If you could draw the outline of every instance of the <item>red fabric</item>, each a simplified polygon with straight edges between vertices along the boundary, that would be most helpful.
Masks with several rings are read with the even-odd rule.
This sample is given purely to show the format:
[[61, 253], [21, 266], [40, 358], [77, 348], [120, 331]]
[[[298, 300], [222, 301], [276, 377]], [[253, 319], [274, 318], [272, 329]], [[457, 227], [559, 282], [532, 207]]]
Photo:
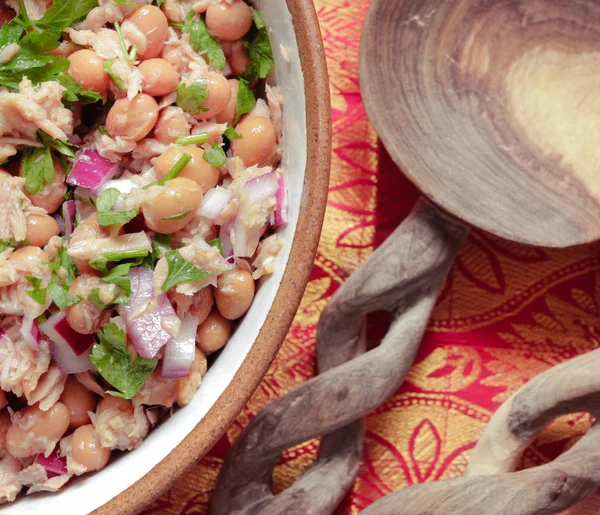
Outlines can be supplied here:
[[[417, 359], [401, 391], [368, 417], [364, 465], [354, 488], [339, 510], [339, 514], [354, 514], [385, 494], [414, 484], [463, 475], [471, 451], [491, 414], [508, 395], [540, 372], [564, 360], [597, 347], [600, 328], [600, 248], [598, 244], [560, 251], [521, 246], [475, 230], [470, 236], [444, 286]], [[358, 51], [363, 19], [369, 2], [365, 0], [316, 0], [329, 64], [334, 132], [333, 164], [328, 209], [319, 252], [307, 292], [287, 340], [266, 377], [239, 418], [211, 453], [144, 514], [205, 514], [223, 456], [248, 421], [265, 405], [309, 379], [314, 374], [314, 349], [316, 322], [331, 295], [408, 214], [419, 194], [387, 156], [366, 117], [358, 86]], [[590, 416], [575, 414], [556, 420], [524, 455], [524, 466], [534, 466], [553, 458], [583, 434], [590, 425]], [[292, 483], [316, 457], [318, 448], [316, 440], [286, 451], [274, 473], [274, 486], [279, 491]], [[569, 513], [580, 515], [600, 513], [600, 497], [595, 495]], [[382, 317], [372, 317], [369, 336], [375, 341], [385, 328]]]

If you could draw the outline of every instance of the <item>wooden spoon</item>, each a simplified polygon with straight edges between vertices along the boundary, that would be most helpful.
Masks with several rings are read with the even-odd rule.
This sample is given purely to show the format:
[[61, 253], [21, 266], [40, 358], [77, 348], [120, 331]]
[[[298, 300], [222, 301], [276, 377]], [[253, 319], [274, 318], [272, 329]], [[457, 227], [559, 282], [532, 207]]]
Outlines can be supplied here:
[[363, 37], [360, 67], [362, 96], [371, 121], [393, 159], [426, 196], [452, 214], [472, 224], [509, 239], [537, 245], [563, 247], [600, 239], [600, 3], [589, 0], [398, 0], [372, 0]]

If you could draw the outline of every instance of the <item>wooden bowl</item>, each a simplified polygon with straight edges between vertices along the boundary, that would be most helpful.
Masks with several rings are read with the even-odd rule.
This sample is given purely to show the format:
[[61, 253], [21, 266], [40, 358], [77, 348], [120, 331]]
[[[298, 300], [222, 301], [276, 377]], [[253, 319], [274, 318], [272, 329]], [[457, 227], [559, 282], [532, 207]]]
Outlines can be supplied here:
[[[331, 153], [331, 113], [327, 70], [318, 21], [312, 0], [287, 0], [287, 3], [258, 0], [256, 4], [264, 15], [271, 36], [276, 65], [276, 83], [282, 87], [284, 98], [284, 152], [283, 163], [290, 192], [290, 222], [281, 235], [285, 242], [277, 273], [262, 284], [251, 309], [227, 346], [210, 369], [200, 390], [190, 405], [175, 412], [173, 416], [151, 432], [140, 448], [119, 457], [101, 472], [77, 479], [58, 494], [39, 494], [23, 498], [1, 509], [4, 514], [65, 513], [76, 515], [92, 512], [97, 515], [126, 515], [136, 513], [164, 492], [212, 448], [233, 422], [261, 381], [282, 344], [298, 308], [311, 272], [320, 236], [328, 190]], [[286, 62], [280, 44], [291, 50], [291, 62]]]

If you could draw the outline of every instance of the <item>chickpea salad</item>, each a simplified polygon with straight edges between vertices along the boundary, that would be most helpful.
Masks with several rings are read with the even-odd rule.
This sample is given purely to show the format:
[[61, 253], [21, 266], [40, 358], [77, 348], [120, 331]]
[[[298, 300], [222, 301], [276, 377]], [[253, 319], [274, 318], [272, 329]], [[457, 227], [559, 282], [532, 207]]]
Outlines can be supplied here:
[[276, 256], [283, 245], [275, 228], [287, 223], [287, 191], [281, 167], [282, 103], [279, 91], [266, 82], [274, 64], [268, 33], [260, 13], [247, 1], [235, 0], [0, 0], [0, 503], [14, 501], [20, 492], [57, 491], [73, 477], [105, 468], [112, 454], [137, 448], [154, 425], [167, 416], [172, 408], [189, 404], [207, 371], [207, 357], [227, 344], [236, 323], [251, 307], [257, 280], [274, 272]]

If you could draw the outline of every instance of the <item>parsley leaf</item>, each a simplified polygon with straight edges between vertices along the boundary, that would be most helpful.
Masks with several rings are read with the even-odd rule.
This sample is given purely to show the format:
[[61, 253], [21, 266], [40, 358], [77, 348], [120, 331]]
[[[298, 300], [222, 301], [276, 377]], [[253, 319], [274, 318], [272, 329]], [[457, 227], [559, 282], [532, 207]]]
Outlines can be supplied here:
[[256, 99], [254, 94], [252, 90], [250, 89], [249, 84], [246, 80], [240, 78], [239, 82], [239, 86], [237, 98], [236, 111], [236, 119], [238, 119], [244, 114], [251, 112], [255, 108], [256, 104]]
[[212, 240], [208, 242], [207, 242], [209, 246], [215, 247], [219, 249], [220, 254], [224, 257], [224, 254], [221, 241], [219, 238], [216, 238]]
[[131, 293], [131, 285], [129, 277], [129, 272], [134, 263], [123, 263], [112, 268], [100, 281], [107, 283], [114, 284], [120, 288], [124, 292], [128, 295], [132, 294]]
[[5, 23], [0, 26], [0, 51], [6, 46], [10, 44], [18, 43], [19, 40], [23, 32], [23, 28], [17, 24], [13, 23]]
[[230, 123], [227, 123], [227, 128], [224, 132], [225, 137], [231, 142], [237, 139], [243, 138], [243, 136], [235, 132], [234, 126]]
[[121, 28], [119, 23], [115, 21], [114, 27], [118, 35], [120, 42], [122, 50], [126, 60], [131, 61], [135, 61], [137, 58], [138, 50], [136, 45], [132, 45], [130, 52], [128, 49], [128, 44], [123, 36]]
[[41, 288], [43, 289], [27, 290], [24, 292], [26, 293], [38, 303], [44, 306], [46, 302], [46, 298], [47, 288]]
[[182, 257], [178, 250], [173, 250], [165, 254], [168, 265], [168, 275], [162, 287], [163, 292], [166, 292], [173, 287], [182, 282], [197, 282], [211, 275], [210, 273], [200, 270]]
[[22, 174], [26, 182], [25, 186], [28, 192], [33, 195], [43, 190], [45, 183], [50, 184], [54, 181], [54, 174], [55, 172], [51, 153], [49, 148], [40, 148], [28, 147], [24, 154], [21, 162]]
[[181, 108], [186, 112], [193, 115], [199, 114], [208, 110], [209, 109], [201, 105], [208, 99], [209, 93], [206, 82], [205, 80], [200, 80], [187, 87], [183, 82], [179, 84], [176, 89], [177, 98], [176, 99], [176, 105]]
[[61, 267], [65, 269], [67, 273], [67, 276], [65, 280], [65, 285], [70, 285], [77, 275], [78, 271], [76, 266], [70, 257], [63, 246], [59, 248], [59, 249], [56, 257], [54, 261], [48, 265], [51, 270], [56, 271]]
[[102, 212], [98, 212], [97, 216], [99, 225], [104, 226], [104, 227], [117, 224], [121, 225], [126, 223], [136, 217], [139, 213], [137, 209], [133, 209], [128, 211], [120, 212], [110, 211]]
[[242, 77], [250, 83], [258, 79], [265, 79], [274, 65], [274, 60], [271, 46], [268, 34], [261, 17], [263, 27], [257, 30], [252, 31], [253, 35], [244, 39], [244, 43], [247, 49], [247, 54], [251, 62], [247, 67]]
[[205, 151], [203, 154], [203, 159], [218, 169], [226, 164], [227, 157], [225, 153], [219, 143], [215, 143], [211, 148], [211, 150]]
[[108, 259], [104, 258], [100, 258], [93, 260], [89, 261], [89, 265], [94, 269], [99, 271], [103, 273], [108, 273], [107, 262], [108, 264]]
[[115, 61], [109, 59], [103, 63], [103, 67], [106, 71], [116, 86], [120, 91], [125, 91], [126, 88], [121, 79], [116, 73], [114, 73], [112, 69]]
[[253, 13], [253, 20], [256, 27], [259, 30], [265, 29], [265, 23], [263, 18], [259, 11], [255, 10]]
[[196, 20], [192, 10], [186, 18], [186, 22], [182, 30], [190, 35], [190, 45], [201, 55], [205, 55], [211, 65], [218, 70], [222, 72], [225, 68], [226, 60], [224, 53], [220, 45], [211, 35], [207, 28], [205, 22], [201, 19]]
[[52, 282], [48, 286], [48, 290], [52, 298], [54, 303], [60, 308], [64, 308], [72, 306], [80, 302], [80, 297], [69, 293], [67, 287]]
[[98, 0], [56, 0], [46, 12], [42, 18], [34, 23], [39, 29], [44, 30], [61, 32], [86, 16], [92, 9], [98, 5]]
[[145, 258], [141, 265], [146, 268], [154, 269], [156, 262], [161, 256], [164, 253], [171, 250], [171, 236], [157, 233], [152, 240], [152, 250], [150, 254]]
[[132, 362], [131, 355], [127, 350], [125, 332], [113, 323], [108, 323], [98, 332], [99, 342], [92, 347], [91, 359], [100, 375], [119, 391], [109, 391], [108, 393], [114, 396], [130, 399], [135, 396], [154, 370], [158, 364], [158, 359], [149, 360], [138, 357]]
[[96, 201], [96, 207], [98, 211], [109, 211], [114, 205], [120, 196], [120, 191], [116, 188], [109, 188], [103, 191]]
[[76, 155], [72, 149], [73, 148], [77, 149], [78, 147], [68, 141], [63, 141], [54, 139], [43, 131], [41, 129], [37, 134], [38, 138], [41, 142], [47, 148], [52, 148], [64, 156], [69, 157], [75, 159]]
[[39, 289], [42, 281], [42, 280], [43, 279], [32, 276], [25, 276], [25, 278], [35, 289]]
[[189, 210], [180, 214], [160, 219], [162, 221], [169, 221], [173, 220], [175, 221], [180, 220], [184, 218], [189, 215], [192, 211], [193, 210]]
[[133, 249], [135, 250], [126, 250], [126, 251], [107, 253], [103, 255], [105, 260], [115, 262], [120, 261], [128, 259], [141, 258], [148, 256], [148, 250], [144, 249], [138, 249], [140, 250]]
[[97, 287], [92, 289], [92, 293], [87, 297], [87, 301], [91, 303], [96, 307], [101, 310], [105, 310], [106, 306], [100, 299], [99, 295], [100, 289]]

